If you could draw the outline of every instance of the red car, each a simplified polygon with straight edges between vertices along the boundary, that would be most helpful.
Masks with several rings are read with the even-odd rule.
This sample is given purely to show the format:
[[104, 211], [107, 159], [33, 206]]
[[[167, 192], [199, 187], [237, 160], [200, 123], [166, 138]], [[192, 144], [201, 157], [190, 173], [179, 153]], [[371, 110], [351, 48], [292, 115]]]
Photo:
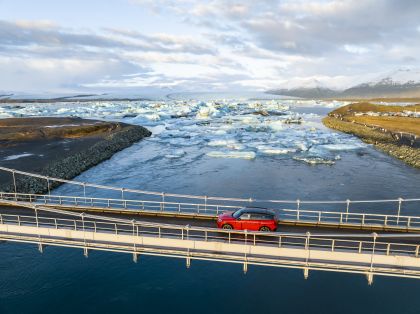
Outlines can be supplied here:
[[278, 221], [274, 212], [270, 210], [263, 208], [249, 207], [245, 207], [233, 212], [227, 212], [222, 214], [218, 216], [217, 223], [218, 228], [227, 229], [245, 230], [262, 231], [276, 231], [278, 225]]

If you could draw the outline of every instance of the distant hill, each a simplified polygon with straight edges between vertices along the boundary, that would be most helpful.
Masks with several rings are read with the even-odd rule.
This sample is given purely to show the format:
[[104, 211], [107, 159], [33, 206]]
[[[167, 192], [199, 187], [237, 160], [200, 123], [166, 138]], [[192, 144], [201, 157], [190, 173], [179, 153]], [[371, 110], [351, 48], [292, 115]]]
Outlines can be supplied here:
[[280, 95], [297, 97], [304, 98], [330, 98], [338, 96], [342, 92], [338, 91], [335, 91], [331, 89], [322, 87], [317, 87], [313, 88], [304, 88], [282, 89], [274, 90], [267, 92], [270, 93]]
[[324, 86], [308, 88], [304, 87], [297, 87], [289, 89], [277, 89], [268, 92], [275, 94], [305, 98], [372, 98], [381, 97], [385, 98], [420, 97], [420, 70], [406, 68], [402, 68], [381, 76], [377, 79], [342, 90], [334, 90]]

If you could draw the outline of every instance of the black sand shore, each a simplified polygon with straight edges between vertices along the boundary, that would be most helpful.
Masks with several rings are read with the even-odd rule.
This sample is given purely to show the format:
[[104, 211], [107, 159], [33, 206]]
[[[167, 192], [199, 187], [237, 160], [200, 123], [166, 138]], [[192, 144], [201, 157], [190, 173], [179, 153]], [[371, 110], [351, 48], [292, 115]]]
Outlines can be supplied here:
[[[140, 126], [130, 125], [122, 123], [83, 119], [79, 118], [44, 118], [28, 118], [6, 119], [0, 120], [0, 166], [25, 171], [37, 173], [48, 176], [69, 179], [73, 178], [93, 166], [109, 158], [114, 154], [140, 140], [151, 135], [150, 131]], [[43, 193], [49, 189], [45, 180], [30, 179], [20, 175], [16, 175], [17, 183], [19, 192], [36, 193]], [[14, 191], [12, 175], [0, 170], [0, 191]]]

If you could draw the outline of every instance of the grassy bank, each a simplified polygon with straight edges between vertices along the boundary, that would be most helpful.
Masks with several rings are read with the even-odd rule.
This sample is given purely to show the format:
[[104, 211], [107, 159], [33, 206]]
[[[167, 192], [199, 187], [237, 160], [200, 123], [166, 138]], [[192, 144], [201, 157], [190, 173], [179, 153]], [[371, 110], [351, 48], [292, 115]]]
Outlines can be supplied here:
[[[328, 116], [323, 119], [323, 123], [330, 128], [357, 136], [366, 143], [372, 144], [377, 148], [392, 156], [401, 160], [414, 167], [420, 168], [420, 148], [418, 148], [418, 141], [415, 137], [420, 135], [420, 118], [398, 116], [399, 114], [416, 111], [420, 112], [420, 105], [400, 106], [388, 106], [376, 105], [369, 103], [355, 103], [339, 108], [331, 112]], [[380, 114], [379, 116], [365, 115], [359, 115], [370, 113]], [[404, 136], [399, 135], [403, 131]]]

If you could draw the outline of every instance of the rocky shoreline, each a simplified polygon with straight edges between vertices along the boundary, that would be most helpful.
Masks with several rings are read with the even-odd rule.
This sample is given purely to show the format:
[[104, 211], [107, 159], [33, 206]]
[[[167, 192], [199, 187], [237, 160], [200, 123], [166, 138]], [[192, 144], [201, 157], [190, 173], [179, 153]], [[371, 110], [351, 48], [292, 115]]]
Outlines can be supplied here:
[[[54, 146], [54, 152], [58, 157], [47, 159], [45, 163], [42, 167], [28, 167], [28, 162], [25, 163], [25, 168], [18, 166], [24, 163], [19, 159], [12, 165], [0, 162], [1, 166], [19, 169], [24, 169], [29, 172], [34, 172], [46, 176], [69, 180], [75, 177], [84, 171], [112, 157], [115, 153], [128, 147], [146, 137], [150, 136], [151, 132], [144, 127], [119, 123], [110, 123], [111, 129], [99, 135], [95, 134], [93, 138], [88, 135], [75, 140], [72, 147], [69, 152], [65, 152], [62, 146]], [[21, 175], [16, 175], [16, 188], [19, 193], [43, 193], [48, 192], [48, 184], [46, 180], [37, 179]], [[1, 191], [15, 192], [13, 182], [10, 177], [5, 183], [5, 179], [0, 186]], [[56, 182], [50, 182], [50, 188], [56, 187], [60, 184]], [[49, 139], [49, 142], [57, 143], [62, 139]], [[31, 142], [22, 144], [30, 147]], [[3, 179], [8, 173], [2, 172]], [[70, 150], [66, 147], [65, 150]]]
[[358, 137], [366, 143], [373, 145], [380, 150], [390, 155], [403, 161], [409, 165], [420, 169], [420, 149], [406, 145], [399, 140], [395, 139], [390, 133], [386, 133], [358, 124], [346, 121], [334, 117], [328, 116], [323, 119], [324, 125], [328, 127], [345, 133], [352, 134]]

